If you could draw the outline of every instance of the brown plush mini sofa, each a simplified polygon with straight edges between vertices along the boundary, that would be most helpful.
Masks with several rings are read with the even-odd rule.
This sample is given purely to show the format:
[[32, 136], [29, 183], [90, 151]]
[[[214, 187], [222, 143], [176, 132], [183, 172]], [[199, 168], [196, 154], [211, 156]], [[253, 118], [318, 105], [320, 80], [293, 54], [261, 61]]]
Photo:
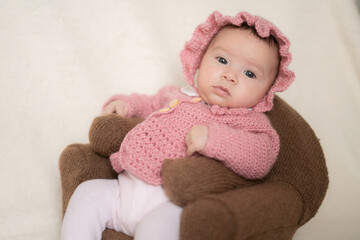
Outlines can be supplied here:
[[[285, 102], [276, 96], [274, 100], [274, 108], [267, 113], [280, 137], [281, 145], [279, 156], [271, 171], [265, 179], [254, 181], [248, 181], [234, 174], [219, 162], [205, 157], [177, 159], [169, 159], [165, 161], [162, 171], [163, 187], [172, 201], [184, 208], [181, 220], [180, 240], [238, 240], [242, 239], [253, 240], [276, 240], [291, 239], [297, 229], [308, 221], [315, 215], [325, 196], [329, 184], [328, 174], [323, 152], [318, 139], [311, 128], [301, 116]], [[61, 155], [59, 163], [61, 176], [63, 203], [63, 213], [65, 213], [69, 199], [78, 185], [84, 181], [96, 178], [116, 178], [117, 174], [113, 171], [108, 158], [111, 153], [118, 151], [123, 138], [129, 130], [142, 120], [140, 119], [123, 118], [116, 115], [100, 116], [94, 120], [89, 133], [90, 144], [73, 144], [67, 147]], [[133, 238], [106, 228], [103, 234], [103, 240], [127, 240]]]

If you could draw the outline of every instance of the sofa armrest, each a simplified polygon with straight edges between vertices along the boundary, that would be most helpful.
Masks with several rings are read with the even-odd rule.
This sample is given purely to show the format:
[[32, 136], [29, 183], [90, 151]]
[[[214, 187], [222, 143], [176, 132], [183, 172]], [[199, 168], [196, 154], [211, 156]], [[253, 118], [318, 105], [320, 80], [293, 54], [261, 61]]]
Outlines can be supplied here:
[[226, 239], [252, 239], [256, 240], [265, 239], [271, 240], [280, 239], [291, 239], [299, 225], [299, 222], [303, 214], [303, 202], [301, 197], [297, 190], [291, 185], [283, 182], [267, 182], [249, 187], [207, 196], [192, 203], [185, 207], [182, 214], [181, 225], [181, 240], [196, 240], [205, 239], [209, 240]]
[[162, 179], [165, 192], [174, 203], [180, 206], [184, 206], [191, 202], [192, 202], [203, 196], [214, 193], [219, 193], [241, 187], [252, 185], [256, 183], [255, 181], [248, 181], [240, 177], [224, 166], [223, 164], [216, 160], [200, 156], [202, 157], [194, 157], [172, 160], [169, 159], [164, 162], [162, 169]]
[[109, 157], [113, 153], [118, 151], [120, 147], [121, 143], [128, 132], [135, 126], [139, 123], [143, 121], [143, 119], [137, 118], [126, 118], [115, 114], [100, 116], [95, 118], [93, 121], [89, 131], [89, 139], [90, 145], [93, 150], [100, 155], [105, 157]]

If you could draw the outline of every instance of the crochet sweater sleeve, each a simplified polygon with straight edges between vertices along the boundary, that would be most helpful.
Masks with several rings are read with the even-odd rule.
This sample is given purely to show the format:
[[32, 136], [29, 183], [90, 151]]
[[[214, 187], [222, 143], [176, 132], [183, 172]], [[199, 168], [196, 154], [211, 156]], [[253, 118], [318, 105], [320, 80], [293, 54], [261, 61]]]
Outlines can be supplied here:
[[219, 123], [213, 122], [208, 125], [208, 140], [204, 149], [200, 153], [206, 156], [220, 160], [229, 168], [239, 175], [247, 179], [260, 179], [266, 176], [270, 170], [276, 159], [279, 151], [279, 136], [269, 123], [268, 127], [258, 130], [253, 130], [235, 129], [232, 127]]
[[117, 100], [121, 100], [126, 103], [128, 108], [128, 112], [127, 117], [137, 117], [144, 118], [148, 117], [151, 113], [160, 109], [165, 105], [166, 105], [169, 99], [168, 96], [171, 96], [171, 93], [179, 89], [173, 86], [167, 86], [162, 88], [154, 95], [150, 96], [142, 94], [120, 95], [115, 95], [108, 99], [103, 106], [102, 109], [106, 106], [113, 101]]

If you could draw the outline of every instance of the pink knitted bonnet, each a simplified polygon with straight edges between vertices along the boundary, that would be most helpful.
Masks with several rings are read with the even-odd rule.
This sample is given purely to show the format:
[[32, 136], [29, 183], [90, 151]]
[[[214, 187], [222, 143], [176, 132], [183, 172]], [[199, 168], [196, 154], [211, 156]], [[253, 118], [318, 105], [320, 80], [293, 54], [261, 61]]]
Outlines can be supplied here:
[[218, 31], [225, 26], [230, 24], [238, 26], [245, 22], [250, 26], [254, 26], [259, 36], [264, 38], [272, 35], [277, 41], [279, 45], [279, 54], [281, 58], [278, 75], [274, 83], [267, 93], [253, 108], [254, 111], [259, 112], [265, 112], [271, 110], [273, 106], [273, 99], [276, 92], [281, 92], [287, 89], [294, 79], [295, 75], [292, 71], [288, 70], [288, 66], [291, 61], [291, 55], [289, 51], [290, 42], [280, 31], [277, 27], [268, 21], [258, 16], [253, 16], [246, 12], [240, 12], [235, 17], [225, 16], [218, 12], [213, 12], [204, 23], [201, 24], [196, 28], [190, 41], [186, 42], [185, 46], [180, 55], [183, 66], [183, 71], [187, 82], [192, 86], [194, 86], [194, 77], [198, 68], [199, 68], [202, 58], [209, 44]]

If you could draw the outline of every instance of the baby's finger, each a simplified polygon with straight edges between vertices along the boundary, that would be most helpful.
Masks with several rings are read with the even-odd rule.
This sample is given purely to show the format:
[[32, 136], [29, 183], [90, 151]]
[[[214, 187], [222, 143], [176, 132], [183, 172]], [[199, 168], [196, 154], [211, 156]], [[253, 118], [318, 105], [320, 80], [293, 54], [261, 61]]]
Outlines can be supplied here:
[[187, 146], [187, 147], [191, 145], [191, 138], [189, 132], [186, 136], [185, 142]]
[[103, 116], [106, 115], [112, 114], [114, 111], [115, 110], [113, 105], [112, 104], [108, 104], [110, 105], [107, 105], [104, 109], [102, 113]]
[[123, 116], [125, 116], [125, 110], [123, 105], [116, 105], [115, 107], [115, 111], [118, 115]]
[[194, 145], [188, 145], [187, 152], [186, 151], [186, 156], [189, 157], [195, 153], [196, 152], [195, 147]]

